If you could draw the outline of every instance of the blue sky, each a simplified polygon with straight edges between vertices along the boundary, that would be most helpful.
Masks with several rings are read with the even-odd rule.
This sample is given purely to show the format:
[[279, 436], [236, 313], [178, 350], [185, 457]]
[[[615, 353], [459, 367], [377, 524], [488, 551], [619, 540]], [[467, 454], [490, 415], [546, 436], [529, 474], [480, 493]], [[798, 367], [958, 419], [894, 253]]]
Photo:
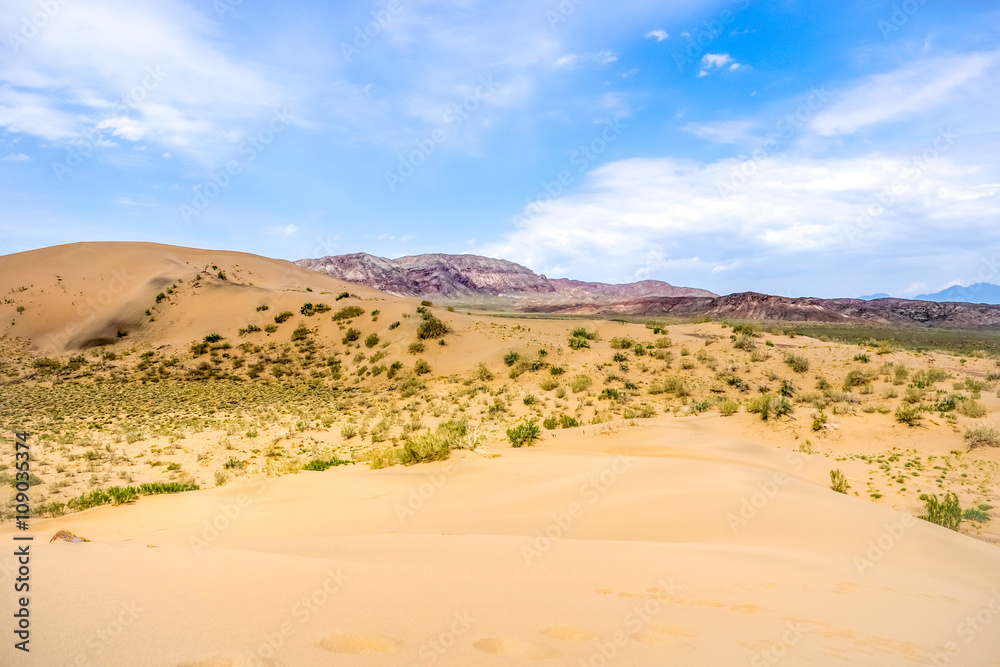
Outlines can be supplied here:
[[906, 297], [956, 284], [1000, 281], [1000, 10], [994, 2], [636, 1], [377, 0], [373, 2], [262, 2], [258, 0], [6, 0], [0, 11], [0, 254], [84, 240], [140, 240], [237, 250], [290, 259], [363, 251], [389, 257], [428, 252], [475, 253], [512, 259], [549, 276], [620, 282], [651, 278], [723, 292], [753, 290], [785, 295], [852, 296], [880, 291]]

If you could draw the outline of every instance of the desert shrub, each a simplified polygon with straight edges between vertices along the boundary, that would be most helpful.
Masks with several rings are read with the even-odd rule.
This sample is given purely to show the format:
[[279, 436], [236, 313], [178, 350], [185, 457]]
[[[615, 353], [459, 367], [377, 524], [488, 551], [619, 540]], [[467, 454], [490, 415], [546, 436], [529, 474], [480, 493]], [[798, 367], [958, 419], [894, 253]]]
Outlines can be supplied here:
[[142, 495], [153, 495], [198, 490], [198, 485], [186, 482], [175, 482], [171, 483], [148, 483], [142, 484], [137, 487], [112, 487], [106, 490], [97, 490], [84, 494], [68, 501], [67, 506], [70, 510], [79, 511], [105, 504], [120, 504], [131, 501]]
[[965, 440], [970, 449], [985, 446], [995, 447], [1000, 446], [1000, 429], [993, 423], [984, 421], [967, 428], [965, 434]]
[[346, 345], [347, 344], [356, 341], [360, 338], [361, 332], [357, 329], [352, 327], [347, 330], [342, 338], [342, 343]]
[[540, 386], [543, 391], [550, 391], [555, 389], [559, 386], [559, 382], [553, 378], [547, 378], [542, 381]]
[[809, 368], [809, 362], [806, 357], [792, 353], [786, 353], [784, 356], [784, 361], [794, 372], [801, 373], [807, 372]]
[[739, 412], [740, 403], [733, 400], [727, 399], [719, 402], [718, 407], [719, 411], [722, 416], [731, 416]]
[[300, 309], [300, 314], [311, 317], [317, 314], [320, 314], [331, 311], [331, 307], [327, 304], [323, 303], [314, 304], [310, 303], [305, 303]]
[[558, 420], [554, 417], [551, 417], [544, 419], [542, 424], [545, 429], [549, 430], [553, 430], [558, 428], [559, 424]]
[[794, 409], [791, 402], [787, 397], [773, 394], [768, 392], [758, 397], [750, 399], [747, 403], [746, 409], [748, 413], [760, 414], [762, 420], [766, 421], [773, 417], [777, 418], [792, 413]]
[[387, 378], [391, 379], [395, 378], [398, 373], [403, 367], [402, 362], [396, 361], [391, 364], [387, 370]]
[[653, 406], [646, 404], [641, 405], [632, 407], [632, 406], [626, 408], [622, 416], [627, 419], [646, 418], [650, 418], [656, 416], [656, 411]]
[[372, 348], [379, 343], [379, 337], [377, 333], [372, 333], [366, 338], [364, 343], [367, 348]]
[[389, 330], [393, 330], [399, 327], [400, 325], [400, 321], [395, 321], [389, 325], [388, 328]]
[[304, 323], [300, 323], [291, 335], [291, 340], [293, 342], [306, 339], [312, 332]]
[[611, 342], [612, 349], [618, 350], [629, 349], [638, 344], [633, 340], [626, 337], [621, 338], [617, 337], [614, 337]]
[[991, 518], [987, 511], [980, 508], [970, 508], [963, 511], [963, 520], [974, 521], [978, 523], [983, 523], [988, 522]]
[[918, 406], [905, 404], [896, 409], [895, 415], [896, 421], [911, 427], [915, 426], [919, 423], [921, 416], [921, 412]]
[[348, 465], [352, 463], [351, 461], [343, 460], [335, 456], [329, 459], [314, 459], [306, 464], [303, 469], [309, 471], [324, 471], [331, 467], [334, 467], [342, 465]]
[[230, 457], [223, 465], [223, 469], [230, 470], [235, 469], [240, 470], [244, 469], [246, 465], [245, 461], [238, 459], [234, 457]]
[[922, 494], [919, 498], [924, 501], [926, 514], [917, 517], [936, 524], [957, 531], [963, 518], [963, 514], [956, 494], [948, 491], [943, 501], [939, 501], [937, 495]]
[[822, 430], [828, 419], [827, 415], [821, 411], [820, 411], [814, 416], [811, 427], [813, 431], [818, 431]]
[[831, 489], [839, 493], [846, 494], [850, 487], [850, 486], [846, 477], [839, 469], [830, 470]]
[[533, 395], [529, 394], [523, 397], [522, 401], [524, 405], [529, 406], [534, 404], [537, 402], [537, 398]]
[[503, 359], [505, 365], [509, 366], [513, 366], [520, 358], [520, 356], [517, 352], [511, 351], [506, 354]]
[[577, 350], [581, 349], [590, 348], [589, 340], [585, 338], [577, 337], [571, 337], [568, 342], [568, 344], [571, 350]]
[[665, 337], [657, 338], [654, 342], [654, 347], [661, 349], [670, 347], [672, 345], [672, 341], [670, 337], [664, 336]]
[[265, 304], [261, 305], [256, 308], [256, 312], [264, 312], [268, 310], [269, 310], [269, 306]]
[[168, 297], [162, 292], [156, 296], [156, 303], [160, 303]]
[[290, 311], [283, 311], [283, 312], [275, 316], [274, 320], [276, 324], [281, 324], [293, 317], [293, 313]]
[[417, 359], [414, 365], [414, 373], [417, 375], [429, 374], [432, 371], [427, 361], [423, 359]]
[[347, 298], [348, 298], [352, 295], [348, 292], [342, 292], [337, 296], [335, 300], [338, 301]]
[[748, 352], [752, 352], [757, 349], [756, 341], [750, 336], [746, 334], [741, 334], [733, 339], [733, 348]]
[[624, 362], [628, 361], [629, 357], [625, 354], [621, 352], [617, 352], [612, 356], [612, 361], [617, 363]]
[[365, 314], [365, 309], [357, 305], [351, 305], [342, 308], [335, 313], [332, 317], [332, 321], [338, 321], [350, 320]]
[[587, 375], [580, 374], [575, 377], [570, 384], [570, 387], [573, 393], [579, 393], [585, 391], [592, 386], [592, 379]]
[[844, 389], [849, 390], [855, 387], [861, 387], [869, 384], [875, 379], [876, 375], [874, 372], [855, 369], [848, 372], [844, 382]]
[[942, 381], [951, 377], [949, 373], [941, 369], [920, 370], [913, 374], [911, 379], [914, 386], [918, 388], [931, 388], [938, 382]]
[[410, 344], [408, 348], [408, 352], [412, 354], [417, 354], [425, 352], [425, 345], [421, 342], [415, 342]]
[[565, 429], [566, 428], [574, 428], [579, 426], [578, 420], [573, 417], [564, 414], [559, 417], [560, 426]]
[[571, 334], [571, 338], [579, 338], [585, 340], [597, 340], [598, 336], [596, 332], [589, 332], [583, 327], [572, 329]]
[[598, 397], [599, 400], [618, 400], [621, 398], [621, 394], [617, 389], [608, 387], [609, 388], [604, 388]]
[[521, 447], [525, 445], [530, 445], [540, 436], [540, 429], [533, 419], [507, 430], [507, 437], [513, 447]]
[[551, 366], [549, 369], [550, 374], [554, 376], [562, 375], [565, 369], [561, 366]]
[[223, 336], [217, 333], [211, 333], [213, 334], [206, 335], [203, 340], [206, 343], [212, 344], [223, 340]]
[[421, 302], [421, 306], [424, 307], [432, 307], [433, 305], [432, 301], [426, 300], [422, 300]]
[[418, 338], [423, 339], [430, 339], [439, 338], [452, 331], [444, 322], [432, 316], [426, 319], [418, 326], [417, 333]]
[[921, 402], [926, 394], [926, 390], [914, 387], [908, 387], [904, 394], [903, 401], [908, 404], [917, 404]]
[[981, 403], [972, 399], [964, 399], [958, 402], [957, 409], [964, 416], [972, 418], [983, 418], [987, 416], [988, 412], [987, 408]]

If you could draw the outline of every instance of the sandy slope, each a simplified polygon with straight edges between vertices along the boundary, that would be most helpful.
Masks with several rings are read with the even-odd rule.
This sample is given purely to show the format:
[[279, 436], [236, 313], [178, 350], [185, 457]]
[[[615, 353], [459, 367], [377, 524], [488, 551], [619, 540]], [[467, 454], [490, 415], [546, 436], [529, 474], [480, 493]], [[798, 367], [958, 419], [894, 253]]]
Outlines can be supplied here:
[[[33, 652], [12, 664], [10, 641], [3, 642], [3, 664], [64, 665], [421, 665], [608, 664], [635, 665], [897, 665], [936, 664], [1000, 665], [1000, 636], [989, 603], [1000, 609], [1000, 552], [992, 546], [825, 488], [826, 461], [698, 431], [682, 420], [660, 420], [621, 430], [587, 427], [490, 460], [465, 452], [444, 463], [371, 472], [359, 466], [296, 475], [94, 510], [34, 524]], [[69, 529], [95, 541], [88, 544], [45, 543], [57, 529]], [[10, 618], [12, 595], [0, 595], [0, 614]], [[979, 613], [982, 626], [964, 620]]]

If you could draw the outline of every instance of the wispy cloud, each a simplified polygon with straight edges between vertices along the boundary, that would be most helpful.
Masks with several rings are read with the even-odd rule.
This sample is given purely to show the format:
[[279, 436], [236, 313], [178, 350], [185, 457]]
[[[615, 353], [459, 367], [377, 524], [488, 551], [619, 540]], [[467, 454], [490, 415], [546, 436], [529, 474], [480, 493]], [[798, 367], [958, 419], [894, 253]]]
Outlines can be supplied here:
[[16, 163], [32, 161], [32, 158], [25, 154], [21, 153], [11, 153], [7, 155], [1, 159], [6, 162], [12, 162]]
[[644, 35], [645, 39], [656, 39], [657, 42], [661, 42], [669, 38], [669, 34], [661, 29], [654, 29]]

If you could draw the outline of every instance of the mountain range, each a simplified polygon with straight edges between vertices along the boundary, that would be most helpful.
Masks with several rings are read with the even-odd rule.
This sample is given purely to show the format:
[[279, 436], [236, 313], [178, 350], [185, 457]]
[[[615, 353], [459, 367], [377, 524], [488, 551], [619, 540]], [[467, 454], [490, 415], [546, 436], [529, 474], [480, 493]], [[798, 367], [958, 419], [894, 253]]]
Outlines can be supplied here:
[[626, 284], [611, 284], [563, 279], [550, 279], [514, 262], [473, 255], [428, 254], [389, 259], [363, 253], [299, 260], [296, 264], [325, 274], [340, 280], [360, 283], [379, 290], [403, 296], [423, 296], [459, 303], [488, 303], [501, 298], [529, 304], [580, 302], [587, 303], [651, 297], [713, 297], [717, 295], [706, 290], [674, 286], [665, 282], [649, 280]]
[[[978, 283], [968, 286], [955, 285], [935, 293], [917, 295], [913, 300], [939, 302], [951, 302], [1000, 305], [1000, 286], [988, 283]], [[861, 300], [870, 301], [878, 299], [894, 298], [884, 292], [860, 297]]]

